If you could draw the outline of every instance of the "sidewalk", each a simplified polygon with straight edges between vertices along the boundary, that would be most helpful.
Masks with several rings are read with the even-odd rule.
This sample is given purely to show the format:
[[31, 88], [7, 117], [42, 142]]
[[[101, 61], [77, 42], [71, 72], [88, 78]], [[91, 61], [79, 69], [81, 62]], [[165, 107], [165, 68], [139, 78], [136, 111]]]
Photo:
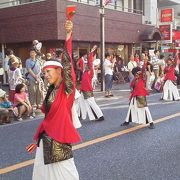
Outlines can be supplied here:
[[128, 99], [130, 95], [130, 92], [129, 83], [121, 84], [113, 83], [112, 92], [114, 96], [110, 98], [106, 98], [105, 96], [105, 92], [102, 92], [100, 89], [100, 85], [98, 85], [94, 92], [95, 100], [98, 102], [105, 102], [107, 103], [108, 101], [117, 100], [119, 101], [124, 99]]

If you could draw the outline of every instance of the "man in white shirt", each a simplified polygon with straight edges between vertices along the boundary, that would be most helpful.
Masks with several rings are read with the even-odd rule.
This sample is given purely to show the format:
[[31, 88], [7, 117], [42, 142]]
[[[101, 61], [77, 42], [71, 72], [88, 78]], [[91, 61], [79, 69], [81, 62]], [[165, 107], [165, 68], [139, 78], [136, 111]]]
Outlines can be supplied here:
[[132, 69], [138, 66], [137, 65], [136, 61], [134, 61], [134, 56], [132, 53], [130, 56], [130, 60], [127, 66], [128, 66], [129, 76], [130, 84], [131, 82], [134, 78], [134, 75], [132, 73]]
[[106, 53], [105, 56], [104, 66], [105, 78], [105, 97], [112, 97], [113, 95], [111, 89], [112, 91], [113, 76], [113, 69], [115, 61], [115, 59], [113, 59], [112, 55], [111, 55], [108, 53]]
[[160, 53], [159, 50], [155, 50], [154, 52], [154, 56], [151, 57], [151, 63], [153, 66], [153, 70], [155, 77], [155, 79], [153, 83], [152, 88], [154, 88], [154, 86], [159, 76], [159, 62], [160, 64], [159, 57]]

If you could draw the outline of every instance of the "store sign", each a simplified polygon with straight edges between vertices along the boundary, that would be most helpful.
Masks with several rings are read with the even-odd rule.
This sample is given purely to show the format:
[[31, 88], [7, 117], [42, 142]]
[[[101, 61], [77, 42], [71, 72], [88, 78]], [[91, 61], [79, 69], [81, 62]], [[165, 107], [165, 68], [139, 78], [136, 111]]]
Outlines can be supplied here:
[[176, 41], [180, 41], [180, 30], [173, 30], [173, 40]]
[[160, 24], [159, 29], [162, 35], [163, 39], [163, 43], [172, 43], [172, 25], [171, 24], [169, 25], [161, 25]]
[[160, 21], [164, 23], [164, 22], [168, 23], [166, 22], [173, 22], [174, 16], [174, 9], [170, 8], [168, 9], [162, 9], [160, 14], [161, 18], [160, 16]]

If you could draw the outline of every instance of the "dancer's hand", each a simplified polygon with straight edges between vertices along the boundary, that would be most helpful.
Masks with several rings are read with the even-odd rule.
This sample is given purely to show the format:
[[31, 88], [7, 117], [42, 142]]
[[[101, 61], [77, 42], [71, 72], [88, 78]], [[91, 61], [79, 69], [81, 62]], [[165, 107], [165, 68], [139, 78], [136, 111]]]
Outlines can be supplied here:
[[97, 49], [97, 45], [94, 45], [92, 49], [91, 48], [91, 52], [93, 52]]

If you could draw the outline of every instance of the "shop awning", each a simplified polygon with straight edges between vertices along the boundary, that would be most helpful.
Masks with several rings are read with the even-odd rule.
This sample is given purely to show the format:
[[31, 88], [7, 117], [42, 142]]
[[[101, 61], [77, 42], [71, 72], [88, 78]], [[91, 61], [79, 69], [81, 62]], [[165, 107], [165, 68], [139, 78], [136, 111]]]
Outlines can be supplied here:
[[154, 27], [152, 27], [147, 29], [142, 33], [141, 38], [141, 40], [146, 41], [155, 41], [162, 40], [163, 39], [161, 33], [159, 29]]

